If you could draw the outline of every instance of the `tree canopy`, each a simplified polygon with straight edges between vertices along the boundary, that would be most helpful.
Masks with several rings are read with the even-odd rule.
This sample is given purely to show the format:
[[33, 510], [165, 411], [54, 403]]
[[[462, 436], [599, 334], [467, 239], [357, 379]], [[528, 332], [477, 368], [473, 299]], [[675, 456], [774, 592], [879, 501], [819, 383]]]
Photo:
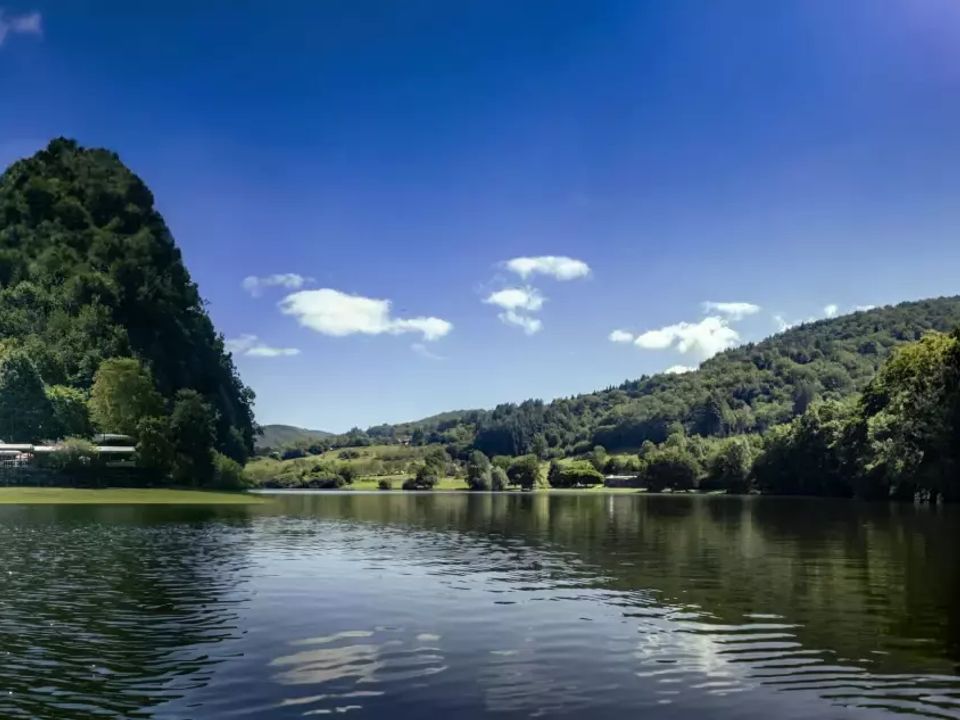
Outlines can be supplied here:
[[[216, 448], [240, 460], [253, 450], [255, 428], [252, 411], [253, 393], [242, 383], [220, 336], [215, 330], [168, 227], [155, 208], [152, 193], [111, 151], [81, 148], [73, 140], [57, 139], [32, 157], [14, 163], [0, 177], [0, 333], [6, 350], [19, 349], [29, 358], [43, 383], [89, 392], [105, 359], [134, 357], [150, 372], [160, 396], [169, 404], [178, 390], [191, 389], [199, 393], [214, 411]], [[20, 436], [34, 436], [43, 429], [32, 420]], [[124, 421], [121, 431], [132, 432], [137, 427]], [[47, 412], [38, 400], [36, 413]], [[14, 436], [0, 431], [3, 440]]]

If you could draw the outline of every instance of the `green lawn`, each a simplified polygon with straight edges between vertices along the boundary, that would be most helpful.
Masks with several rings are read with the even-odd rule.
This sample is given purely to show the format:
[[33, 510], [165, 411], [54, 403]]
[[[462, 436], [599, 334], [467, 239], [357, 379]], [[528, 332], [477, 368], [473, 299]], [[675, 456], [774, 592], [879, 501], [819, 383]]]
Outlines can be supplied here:
[[121, 488], [87, 489], [51, 487], [1, 487], [0, 492], [0, 504], [178, 504], [185, 505], [258, 504], [266, 502], [263, 498], [243, 493], [210, 492], [197, 490]]

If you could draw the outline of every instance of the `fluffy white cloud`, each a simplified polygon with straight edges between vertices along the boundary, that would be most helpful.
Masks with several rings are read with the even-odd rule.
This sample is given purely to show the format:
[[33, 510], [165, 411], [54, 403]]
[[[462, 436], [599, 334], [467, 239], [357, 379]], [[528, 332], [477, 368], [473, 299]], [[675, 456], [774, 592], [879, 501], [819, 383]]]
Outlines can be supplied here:
[[40, 13], [36, 12], [20, 15], [14, 15], [6, 16], [1, 8], [0, 10], [0, 46], [2, 46], [8, 37], [15, 34], [40, 36], [42, 33], [42, 18]]
[[637, 336], [634, 342], [637, 346], [646, 349], [659, 350], [673, 348], [684, 354], [691, 353], [707, 359], [717, 353], [735, 346], [740, 342], [740, 335], [734, 328], [730, 327], [726, 318], [715, 316], [709, 316], [696, 323], [684, 322], [645, 332]]
[[629, 332], [617, 329], [617, 330], [612, 331], [608, 337], [609, 340], [616, 343], [629, 343], [634, 341], [634, 335]]
[[538, 332], [542, 329], [542, 321], [524, 314], [509, 309], [498, 315], [501, 321], [509, 325], [513, 325], [522, 328], [527, 335], [532, 335]]
[[854, 311], [859, 312], [865, 312], [876, 308], [876, 305], [866, 304], [868, 305], [858, 305], [854, 307]]
[[530, 315], [541, 309], [545, 301], [544, 297], [537, 289], [530, 287], [522, 288], [509, 288], [494, 292], [484, 300], [484, 303], [496, 305], [503, 310], [498, 316], [500, 320], [506, 324], [522, 328], [526, 334], [531, 335], [539, 332], [542, 328], [542, 321]]
[[256, 276], [247, 276], [242, 282], [242, 286], [251, 296], [256, 297], [260, 296], [265, 288], [276, 287], [280, 287], [288, 289], [299, 289], [313, 279], [294, 273], [280, 273], [260, 277]]
[[391, 316], [390, 301], [348, 294], [332, 289], [324, 289], [300, 291], [287, 296], [279, 304], [282, 313], [296, 317], [301, 325], [323, 334], [338, 337], [356, 334], [398, 334], [416, 332], [421, 333], [426, 341], [434, 341], [448, 334], [454, 328], [450, 322], [436, 317], [397, 318]]
[[697, 368], [693, 366], [678, 365], [671, 366], [664, 370], [664, 374], [684, 374], [696, 370]]
[[837, 304], [827, 304], [823, 309], [824, 315], [828, 318], [832, 318], [837, 316], [839, 312], [839, 308]]
[[558, 280], [565, 281], [584, 277], [590, 274], [590, 267], [583, 261], [563, 256], [540, 256], [536, 257], [517, 257], [505, 262], [507, 269], [519, 275], [524, 279], [534, 274], [540, 274], [550, 276]]
[[718, 313], [728, 317], [734, 321], [740, 320], [747, 316], [756, 314], [761, 310], [760, 306], [752, 303], [744, 302], [722, 302], [704, 301], [702, 306], [705, 313]]
[[256, 335], [248, 334], [244, 334], [237, 338], [225, 341], [225, 345], [226, 349], [233, 354], [251, 357], [285, 357], [299, 355], [301, 350], [294, 348], [279, 348], [268, 346], [260, 342]]
[[540, 310], [546, 300], [539, 291], [531, 287], [524, 288], [508, 288], [493, 293], [483, 301], [488, 304], [494, 304], [506, 310], [522, 310], [533, 312]]

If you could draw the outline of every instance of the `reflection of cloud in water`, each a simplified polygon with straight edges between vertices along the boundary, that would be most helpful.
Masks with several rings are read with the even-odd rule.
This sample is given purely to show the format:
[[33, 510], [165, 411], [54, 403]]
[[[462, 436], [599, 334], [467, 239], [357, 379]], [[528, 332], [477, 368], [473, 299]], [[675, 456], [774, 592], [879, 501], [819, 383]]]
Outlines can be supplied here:
[[333, 686], [337, 691], [284, 700], [281, 705], [308, 705], [332, 703], [332, 707], [311, 709], [308, 714], [341, 713], [364, 708], [358, 699], [383, 696], [386, 690], [360, 689], [360, 686], [380, 684], [387, 688], [440, 673], [447, 669], [443, 657], [438, 647], [422, 645], [426, 642], [435, 643], [441, 639], [439, 635], [420, 633], [412, 641], [386, 637], [387, 632], [395, 634], [403, 631], [379, 628], [375, 631], [356, 630], [343, 632], [328, 636], [291, 641], [290, 646], [311, 648], [276, 658], [269, 665], [280, 669], [273, 679], [283, 685], [300, 685]]

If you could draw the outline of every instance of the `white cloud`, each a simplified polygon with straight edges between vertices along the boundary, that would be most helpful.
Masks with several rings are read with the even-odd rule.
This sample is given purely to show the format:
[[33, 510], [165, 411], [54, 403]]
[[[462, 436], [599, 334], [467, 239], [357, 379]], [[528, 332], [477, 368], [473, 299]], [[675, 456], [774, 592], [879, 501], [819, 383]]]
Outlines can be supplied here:
[[858, 305], [854, 307], [854, 312], [865, 312], [876, 308], [876, 305], [866, 304], [868, 305]]
[[484, 302], [488, 304], [494, 304], [506, 310], [523, 310], [533, 312], [540, 310], [546, 300], [537, 289], [530, 287], [524, 288], [509, 288], [492, 293]]
[[542, 329], [542, 321], [524, 314], [509, 309], [498, 315], [501, 321], [509, 325], [514, 325], [522, 328], [527, 335], [534, 335]]
[[237, 338], [225, 341], [225, 348], [233, 354], [251, 357], [282, 357], [295, 356], [300, 354], [300, 350], [296, 348], [279, 348], [268, 346], [260, 342], [256, 335], [248, 334], [244, 334]]
[[42, 16], [37, 12], [20, 15], [14, 15], [6, 16], [1, 8], [0, 11], [0, 46], [2, 46], [8, 37], [15, 34], [40, 36], [42, 33]]
[[834, 304], [827, 304], [823, 309], [824, 315], [828, 318], [832, 318], [837, 316], [839, 311], [838, 305]]
[[779, 332], [783, 332], [799, 324], [797, 321], [789, 321], [782, 315], [777, 314], [773, 316], [774, 321], [777, 325]]
[[522, 328], [526, 334], [531, 335], [539, 332], [542, 328], [542, 321], [530, 315], [541, 309], [546, 299], [536, 288], [526, 287], [522, 288], [509, 288], [494, 292], [483, 301], [487, 304], [492, 304], [504, 309], [498, 316], [500, 320], [506, 324]]
[[568, 281], [590, 275], [590, 267], [583, 261], [563, 256], [540, 256], [536, 257], [517, 257], [505, 262], [507, 269], [519, 275], [524, 279], [534, 274], [547, 275], [561, 281]]
[[694, 371], [698, 368], [692, 366], [687, 366], [678, 364], [669, 367], [663, 371], [666, 374], [683, 374]]
[[299, 289], [313, 279], [294, 273], [279, 273], [260, 277], [256, 276], [247, 276], [242, 282], [242, 286], [252, 297], [259, 297], [265, 288], [276, 287], [282, 287], [288, 289]]
[[632, 333], [622, 330], [617, 329], [617, 330], [612, 331], [608, 337], [609, 340], [616, 343], [629, 343], [634, 341], [634, 336]]
[[301, 325], [323, 334], [338, 337], [359, 334], [375, 335], [420, 332], [426, 341], [434, 341], [448, 334], [454, 327], [449, 321], [434, 317], [398, 318], [391, 317], [391, 301], [347, 294], [333, 289], [324, 289], [300, 291], [287, 296], [279, 304], [282, 313], [296, 317]]
[[411, 346], [411, 350], [422, 357], [432, 360], [443, 360], [444, 357], [433, 352], [423, 343], [413, 343]]
[[645, 332], [637, 336], [634, 342], [638, 347], [655, 350], [667, 349], [672, 347], [684, 354], [691, 353], [707, 359], [717, 353], [735, 346], [740, 342], [740, 335], [734, 328], [730, 327], [726, 318], [715, 316], [709, 316], [696, 323], [684, 322]]
[[740, 320], [747, 316], [756, 314], [761, 310], [760, 306], [752, 303], [744, 302], [722, 302], [704, 301], [702, 306], [705, 313], [719, 313], [728, 317], [733, 321]]

